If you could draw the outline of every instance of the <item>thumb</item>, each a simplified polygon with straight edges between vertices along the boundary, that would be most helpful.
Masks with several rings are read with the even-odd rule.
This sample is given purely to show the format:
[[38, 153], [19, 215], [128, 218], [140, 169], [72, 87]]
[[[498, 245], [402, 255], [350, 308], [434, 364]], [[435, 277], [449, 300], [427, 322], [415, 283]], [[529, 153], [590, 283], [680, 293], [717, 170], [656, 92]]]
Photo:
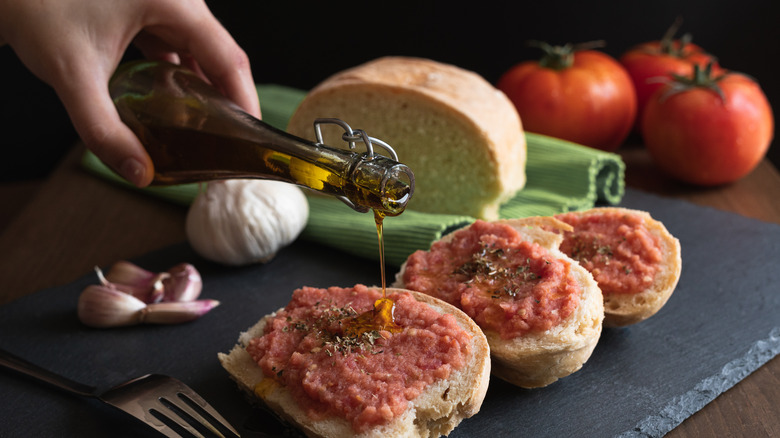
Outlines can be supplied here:
[[150, 184], [154, 174], [152, 161], [137, 137], [121, 120], [108, 92], [108, 79], [101, 77], [93, 72], [84, 72], [71, 76], [73, 79], [54, 87], [66, 109], [76, 130], [88, 149], [92, 151], [100, 160], [128, 181], [140, 188]]

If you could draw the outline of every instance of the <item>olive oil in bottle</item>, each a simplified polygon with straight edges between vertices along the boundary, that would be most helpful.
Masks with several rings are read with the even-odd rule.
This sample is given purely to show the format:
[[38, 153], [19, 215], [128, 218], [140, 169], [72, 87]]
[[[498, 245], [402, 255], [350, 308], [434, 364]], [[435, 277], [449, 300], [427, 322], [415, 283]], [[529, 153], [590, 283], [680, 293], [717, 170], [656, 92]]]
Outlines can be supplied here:
[[414, 177], [409, 168], [393, 159], [382, 155], [332, 147], [302, 139], [275, 128], [247, 114], [194, 73], [180, 66], [162, 62], [141, 61], [122, 65], [109, 84], [112, 98], [122, 119], [136, 134], [150, 155], [155, 169], [154, 184], [175, 184], [231, 178], [257, 178], [284, 181], [337, 197], [358, 211], [367, 212], [370, 208], [392, 217], [402, 213], [413, 193]]

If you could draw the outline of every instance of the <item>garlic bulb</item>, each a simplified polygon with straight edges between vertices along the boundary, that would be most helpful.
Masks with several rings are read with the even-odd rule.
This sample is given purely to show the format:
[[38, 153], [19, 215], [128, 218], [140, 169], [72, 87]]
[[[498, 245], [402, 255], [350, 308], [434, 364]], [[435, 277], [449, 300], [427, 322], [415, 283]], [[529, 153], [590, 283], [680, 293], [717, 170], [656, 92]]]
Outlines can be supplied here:
[[194, 250], [203, 257], [222, 264], [238, 266], [258, 262], [268, 262], [282, 248], [293, 242], [305, 227], [309, 212], [308, 203], [301, 189], [291, 184], [268, 180], [226, 180], [209, 182], [205, 191], [200, 192], [189, 209], [186, 221], [186, 234]]

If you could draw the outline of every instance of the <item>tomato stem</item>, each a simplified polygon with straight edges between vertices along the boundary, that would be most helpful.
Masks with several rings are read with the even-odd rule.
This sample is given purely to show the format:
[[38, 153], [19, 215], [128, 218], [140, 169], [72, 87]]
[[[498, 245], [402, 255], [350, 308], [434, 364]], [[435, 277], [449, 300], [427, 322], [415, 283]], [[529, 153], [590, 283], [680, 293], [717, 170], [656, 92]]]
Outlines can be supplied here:
[[605, 43], [601, 40], [575, 44], [568, 43], [562, 46], [555, 46], [545, 42], [533, 40], [526, 43], [531, 47], [535, 47], [544, 51], [544, 56], [540, 59], [539, 63], [541, 67], [548, 68], [558, 71], [571, 67], [574, 60], [574, 53], [578, 51], [587, 50], [604, 47]]
[[686, 52], [692, 42], [692, 35], [689, 33], [684, 34], [679, 40], [675, 40], [674, 36], [679, 29], [682, 23], [682, 17], [678, 16], [674, 22], [666, 32], [660, 41], [659, 46], [659, 53], [678, 58], [684, 58], [688, 55]]
[[728, 74], [725, 73], [714, 77], [712, 71], [714, 63], [710, 62], [702, 69], [700, 65], [695, 64], [693, 72], [691, 76], [687, 76], [672, 74], [672, 78], [669, 82], [670, 86], [660, 97], [661, 101], [665, 100], [674, 95], [694, 88], [704, 88], [709, 89], [716, 93], [720, 98], [722, 103], [726, 103], [726, 97], [718, 83], [722, 79]]

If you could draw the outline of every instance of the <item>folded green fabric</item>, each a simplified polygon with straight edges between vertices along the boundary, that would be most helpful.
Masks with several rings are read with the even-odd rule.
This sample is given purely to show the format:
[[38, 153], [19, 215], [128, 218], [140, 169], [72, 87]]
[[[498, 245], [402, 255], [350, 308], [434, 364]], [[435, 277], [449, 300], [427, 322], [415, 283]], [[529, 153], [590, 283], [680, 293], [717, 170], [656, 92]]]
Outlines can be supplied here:
[[[619, 155], [589, 148], [566, 141], [526, 132], [528, 152], [526, 169], [527, 179], [526, 187], [500, 208], [501, 218], [516, 218], [541, 215], [550, 215], [563, 212], [591, 208], [598, 203], [618, 204], [624, 193], [624, 178], [625, 166]], [[378, 259], [378, 240], [373, 215], [357, 213], [339, 200], [312, 195], [309, 199], [310, 216], [301, 238], [328, 245], [361, 257]], [[398, 266], [415, 250], [428, 248], [433, 241], [450, 231], [467, 225], [476, 219], [466, 216], [430, 214], [407, 210], [400, 216], [387, 218], [384, 222], [385, 252], [387, 264]], [[297, 106], [306, 94], [303, 90], [269, 84], [257, 86], [262, 106], [263, 118], [267, 123], [283, 129]], [[198, 192], [198, 184], [185, 184], [176, 186], [143, 188], [145, 192], [185, 206], [190, 204]], [[99, 176], [130, 188], [135, 188], [115, 174], [88, 151], [81, 161], [84, 167]]]

